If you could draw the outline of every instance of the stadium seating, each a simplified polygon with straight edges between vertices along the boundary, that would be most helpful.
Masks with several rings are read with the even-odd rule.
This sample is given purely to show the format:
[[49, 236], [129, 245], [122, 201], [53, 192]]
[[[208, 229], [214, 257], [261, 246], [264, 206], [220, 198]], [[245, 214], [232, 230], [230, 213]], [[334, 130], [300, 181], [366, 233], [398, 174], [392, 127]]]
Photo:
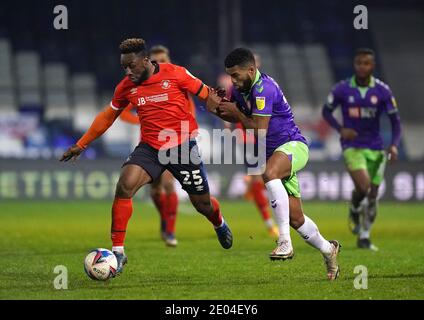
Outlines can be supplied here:
[[63, 63], [47, 63], [44, 67], [45, 103], [45, 120], [49, 121], [52, 120], [69, 120], [72, 118], [71, 103], [68, 90], [69, 83], [68, 82], [68, 73], [67, 66]]
[[[0, 3], [0, 114], [16, 112], [29, 112], [40, 116], [40, 126], [45, 127], [47, 141], [54, 141], [58, 133], [67, 137], [64, 141], [73, 140], [86, 130], [97, 112], [112, 95], [114, 87], [122, 76], [122, 71], [118, 62], [117, 44], [126, 36], [143, 31], [143, 35], [151, 44], [164, 43], [170, 47], [173, 61], [186, 66], [208, 84], [214, 84], [218, 75], [222, 72], [222, 57], [217, 58], [218, 48], [212, 45], [215, 41], [197, 41], [204, 38], [205, 31], [214, 30], [216, 21], [205, 19], [201, 22], [202, 27], [193, 30], [190, 26], [198, 22], [196, 13], [183, 21], [171, 13], [180, 10], [178, 4], [171, 4], [166, 8], [161, 8], [161, 14], [177, 24], [186, 38], [175, 37], [165, 28], [158, 26], [154, 29], [142, 27], [152, 23], [150, 16], [137, 23], [136, 15], [142, 3], [130, 0], [124, 16], [114, 14], [119, 8], [118, 3], [102, 7], [106, 14], [98, 17], [95, 23], [90, 23], [88, 18], [102, 2], [94, 0], [87, 5], [68, 4], [73, 19], [69, 30], [63, 31], [53, 30], [51, 22], [32, 12], [53, 11], [49, 3], [37, 4], [29, 2], [25, 10], [20, 10], [19, 3]], [[405, 104], [416, 111], [406, 114], [401, 111], [402, 117], [413, 124], [424, 117], [422, 109], [415, 105], [422, 84], [420, 54], [424, 49], [421, 39], [424, 35], [418, 28], [412, 33], [411, 26], [417, 23], [420, 17], [417, 13], [405, 11], [399, 22], [402, 28], [390, 25], [390, 12], [378, 11], [373, 30], [376, 34], [363, 30], [360, 34], [351, 27], [352, 13], [348, 4], [329, 0], [318, 4], [302, 1], [285, 4], [283, 11], [277, 1], [261, 8], [262, 15], [268, 17], [254, 24], [243, 23], [242, 39], [253, 51], [261, 56], [261, 70], [271, 75], [281, 86], [291, 105], [301, 128], [310, 139], [317, 158], [332, 158], [341, 151], [334, 151], [329, 139], [332, 135], [324, 123], [320, 122], [320, 110], [331, 87], [337, 80], [348, 77], [352, 72], [352, 51], [359, 46], [376, 44], [380, 61], [378, 75], [389, 82], [398, 97], [400, 106]], [[128, 143], [128, 129], [117, 125], [113, 134], [106, 135], [103, 141], [115, 156], [119, 153], [117, 145], [123, 142], [125, 151], [137, 136]], [[390, 40], [392, 36], [408, 40], [410, 50], [403, 50], [408, 53], [401, 56]], [[217, 127], [216, 119], [205, 113], [198, 112], [201, 125]], [[194, 12], [201, 12], [206, 8], [194, 0], [188, 0], [187, 6]], [[248, 9], [255, 6], [254, 0], [246, 0], [241, 3], [241, 15], [247, 14]], [[403, 77], [396, 76], [407, 72], [411, 80], [408, 86], [404, 85]], [[5, 13], [19, 10], [19, 18], [14, 19]], [[209, 11], [217, 10], [217, 3], [211, 3], [206, 6]], [[29, 21], [35, 27], [28, 33], [25, 27]], [[385, 136], [390, 133], [390, 128], [384, 123]], [[391, 26], [391, 31], [387, 33], [387, 26]], [[152, 8], [160, 5], [151, 3]], [[227, 43], [227, 50], [233, 45]]]
[[7, 110], [16, 110], [16, 103], [14, 91], [12, 71], [12, 62], [11, 46], [9, 41], [5, 39], [0, 39], [0, 112]]

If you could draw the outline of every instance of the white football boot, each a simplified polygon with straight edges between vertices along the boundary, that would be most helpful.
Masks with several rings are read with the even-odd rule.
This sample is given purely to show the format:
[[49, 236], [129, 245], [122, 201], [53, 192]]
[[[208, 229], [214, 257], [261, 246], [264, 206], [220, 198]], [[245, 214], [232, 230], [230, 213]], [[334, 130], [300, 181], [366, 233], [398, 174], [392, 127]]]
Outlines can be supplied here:
[[283, 240], [281, 241], [277, 241], [277, 246], [269, 255], [271, 260], [282, 260], [291, 259], [294, 255], [294, 251], [291, 242], [287, 240]]
[[336, 240], [332, 240], [328, 241], [332, 244], [333, 249], [331, 253], [327, 255], [322, 255], [324, 256], [324, 260], [327, 270], [327, 279], [331, 281], [337, 279], [340, 273], [340, 268], [337, 262], [337, 257], [340, 251], [341, 246], [339, 242]]

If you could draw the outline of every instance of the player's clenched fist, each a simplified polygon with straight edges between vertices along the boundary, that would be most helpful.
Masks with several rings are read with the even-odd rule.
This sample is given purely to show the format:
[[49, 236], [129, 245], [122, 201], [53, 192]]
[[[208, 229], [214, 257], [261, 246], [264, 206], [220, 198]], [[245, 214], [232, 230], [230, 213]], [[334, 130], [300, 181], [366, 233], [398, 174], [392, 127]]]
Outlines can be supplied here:
[[219, 96], [217, 91], [215, 89], [211, 88], [210, 89], [210, 90], [206, 103], [207, 110], [211, 112], [215, 112], [222, 100], [222, 97]]
[[66, 151], [65, 151], [60, 160], [61, 161], [68, 161], [72, 159], [72, 160], [76, 160], [78, 157], [83, 151], [84, 150], [77, 145], [73, 145]]

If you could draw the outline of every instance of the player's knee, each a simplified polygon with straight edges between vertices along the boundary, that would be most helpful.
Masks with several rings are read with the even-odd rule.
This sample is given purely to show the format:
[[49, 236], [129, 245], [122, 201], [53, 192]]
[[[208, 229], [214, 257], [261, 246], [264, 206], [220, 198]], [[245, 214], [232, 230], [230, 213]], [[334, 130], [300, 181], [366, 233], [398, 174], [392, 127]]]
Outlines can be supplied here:
[[263, 174], [263, 179], [265, 183], [275, 179], [282, 179], [287, 177], [290, 176], [290, 172], [285, 172], [287, 171], [281, 172], [280, 173], [280, 169], [275, 168], [271, 167], [267, 167], [264, 173]]
[[175, 192], [175, 188], [174, 183], [173, 181], [168, 181], [170, 182], [167, 181], [163, 186], [166, 193], [166, 194], [170, 194]]
[[198, 212], [204, 215], [209, 215], [213, 210], [211, 203], [209, 200], [197, 200], [193, 202], [193, 205]]
[[131, 198], [133, 197], [135, 192], [135, 188], [127, 183], [123, 181], [119, 180], [117, 185], [115, 193], [115, 197], [124, 198]]

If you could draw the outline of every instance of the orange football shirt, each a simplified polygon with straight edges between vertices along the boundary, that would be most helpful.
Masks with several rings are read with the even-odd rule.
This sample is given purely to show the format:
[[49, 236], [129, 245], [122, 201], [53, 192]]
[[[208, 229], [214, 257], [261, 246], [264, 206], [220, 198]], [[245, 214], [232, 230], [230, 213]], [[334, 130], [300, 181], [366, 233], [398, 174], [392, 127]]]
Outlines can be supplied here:
[[125, 109], [130, 103], [136, 107], [141, 127], [141, 141], [146, 143], [158, 150], [166, 144], [166, 148], [177, 146], [195, 135], [198, 125], [193, 115], [187, 107], [189, 103], [189, 93], [196, 95], [200, 92], [204, 85], [201, 80], [195, 77], [183, 67], [168, 63], [155, 64], [156, 69], [154, 74], [150, 78], [138, 85], [134, 84], [127, 76], [118, 84], [111, 102], [111, 107], [117, 110]]

